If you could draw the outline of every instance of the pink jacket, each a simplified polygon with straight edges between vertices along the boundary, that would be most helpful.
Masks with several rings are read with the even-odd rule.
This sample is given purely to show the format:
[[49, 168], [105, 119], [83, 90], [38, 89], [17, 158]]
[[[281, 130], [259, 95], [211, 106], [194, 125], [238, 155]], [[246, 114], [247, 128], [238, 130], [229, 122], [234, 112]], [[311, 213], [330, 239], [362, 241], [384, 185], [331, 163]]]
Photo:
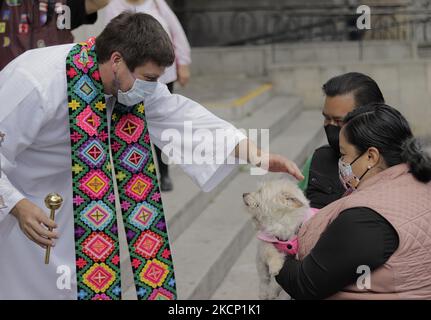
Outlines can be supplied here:
[[424, 184], [416, 180], [409, 171], [409, 167], [405, 164], [400, 164], [389, 168], [368, 179], [361, 182], [357, 191], [330, 204], [321, 210], [301, 227], [298, 234], [299, 248], [298, 257], [301, 261], [309, 254], [327, 227], [346, 209], [357, 207], [367, 207], [377, 212], [393, 226], [399, 237], [399, 247], [385, 263], [384, 265], [372, 271], [370, 275], [370, 281], [371, 287], [362, 289], [354, 283], [334, 295], [329, 299], [431, 299], [431, 183]]

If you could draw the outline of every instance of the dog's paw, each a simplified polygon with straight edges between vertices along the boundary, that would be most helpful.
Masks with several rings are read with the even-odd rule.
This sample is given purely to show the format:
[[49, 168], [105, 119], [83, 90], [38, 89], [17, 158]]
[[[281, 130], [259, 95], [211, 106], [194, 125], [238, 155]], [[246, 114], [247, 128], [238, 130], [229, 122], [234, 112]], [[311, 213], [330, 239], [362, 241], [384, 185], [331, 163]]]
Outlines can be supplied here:
[[262, 300], [272, 300], [276, 299], [279, 296], [280, 290], [277, 288], [268, 287], [264, 289], [259, 291], [259, 299]]
[[268, 292], [267, 296], [267, 300], [274, 300], [278, 298], [279, 296], [279, 291], [271, 291], [273, 292]]
[[262, 291], [260, 292], [259, 293], [259, 299], [262, 300], [269, 300], [269, 296], [267, 291]]
[[278, 275], [284, 264], [285, 260], [284, 256], [282, 255], [278, 255], [271, 257], [271, 258], [268, 262], [269, 274], [274, 277]]

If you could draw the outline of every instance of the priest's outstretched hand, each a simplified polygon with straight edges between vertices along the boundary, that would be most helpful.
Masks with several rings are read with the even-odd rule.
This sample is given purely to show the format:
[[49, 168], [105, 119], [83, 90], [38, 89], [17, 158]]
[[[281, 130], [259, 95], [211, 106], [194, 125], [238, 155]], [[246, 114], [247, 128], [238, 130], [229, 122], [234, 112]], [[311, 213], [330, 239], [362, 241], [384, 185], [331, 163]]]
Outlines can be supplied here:
[[301, 172], [301, 171], [295, 163], [282, 155], [265, 152], [257, 147], [252, 141], [248, 139], [243, 139], [237, 146], [235, 150], [235, 155], [237, 158], [245, 160], [249, 163], [256, 166], [271, 172], [275, 172], [286, 173], [301, 181], [305, 178], [304, 177]]
[[301, 181], [305, 178], [304, 177], [301, 172], [301, 171], [296, 164], [292, 161], [281, 155], [268, 153], [266, 156], [268, 160], [268, 170], [271, 172], [284, 172], [289, 174], [296, 178], [297, 180]]

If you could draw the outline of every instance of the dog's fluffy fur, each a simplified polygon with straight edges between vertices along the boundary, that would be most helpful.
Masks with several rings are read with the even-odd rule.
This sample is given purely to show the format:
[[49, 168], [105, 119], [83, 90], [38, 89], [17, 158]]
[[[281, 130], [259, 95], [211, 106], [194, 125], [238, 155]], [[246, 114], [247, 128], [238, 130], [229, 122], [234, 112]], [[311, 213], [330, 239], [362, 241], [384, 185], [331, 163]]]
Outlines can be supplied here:
[[[274, 236], [283, 241], [290, 239], [295, 233], [303, 221], [309, 209], [309, 203], [301, 190], [293, 183], [286, 179], [265, 182], [258, 191], [244, 194], [243, 199], [248, 211], [252, 216], [256, 228], [260, 231], [264, 231], [269, 234]], [[274, 299], [278, 297], [282, 289], [276, 282], [274, 277], [280, 272], [285, 260], [285, 255], [276, 249], [273, 244], [259, 240], [257, 256], [257, 268], [260, 280], [259, 289], [259, 295], [260, 299]]]

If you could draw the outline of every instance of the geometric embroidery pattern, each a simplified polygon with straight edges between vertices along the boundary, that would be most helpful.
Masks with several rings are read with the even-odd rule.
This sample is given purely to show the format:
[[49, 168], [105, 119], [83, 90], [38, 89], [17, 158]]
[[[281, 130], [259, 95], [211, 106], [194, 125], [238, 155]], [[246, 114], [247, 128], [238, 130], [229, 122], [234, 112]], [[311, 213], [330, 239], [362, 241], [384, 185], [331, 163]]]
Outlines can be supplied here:
[[83, 100], [88, 104], [90, 104], [94, 98], [98, 95], [97, 90], [97, 89], [91, 80], [87, 75], [83, 75], [76, 83], [75, 88], [75, 93]]
[[173, 294], [170, 292], [162, 288], [157, 288], [159, 289], [154, 290], [150, 297], [149, 296], [149, 300], [172, 300], [173, 298]]
[[77, 117], [77, 125], [89, 135], [92, 136], [96, 135], [98, 131], [98, 128], [100, 124], [100, 117], [96, 115], [93, 111], [90, 106], [87, 106]]
[[157, 210], [158, 209], [153, 206], [145, 202], [143, 202], [136, 206], [135, 208], [129, 216], [128, 220], [131, 224], [141, 230], [144, 230], [149, 229], [152, 224], [157, 217], [158, 215]]
[[105, 261], [107, 257], [111, 254], [114, 249], [114, 244], [113, 240], [103, 233], [92, 233], [83, 243], [83, 252], [89, 256], [95, 261]]
[[136, 252], [147, 259], [151, 259], [152, 258], [156, 255], [163, 243], [163, 242], [162, 238], [158, 235], [150, 231], [146, 231], [140, 235], [134, 246], [135, 248], [135, 252]]
[[130, 171], [136, 173], [142, 171], [142, 170], [146, 163], [148, 159], [148, 151], [146, 150], [142, 147], [138, 145], [133, 145], [129, 147], [128, 147], [122, 155], [120, 159], [121, 159], [122, 165]]
[[90, 268], [86, 272], [83, 277], [83, 282], [96, 293], [105, 292], [112, 284], [116, 279], [116, 275], [114, 271], [110, 267], [105, 264], [100, 264], [96, 263]]
[[145, 199], [151, 191], [153, 187], [153, 181], [151, 178], [147, 177], [142, 174], [136, 174], [138, 175], [134, 175], [127, 185], [125, 189], [125, 194], [137, 201], [141, 201]]
[[165, 264], [157, 260], [148, 260], [145, 266], [140, 273], [140, 277], [141, 281], [154, 288], [160, 287], [165, 280], [169, 272], [168, 266]]
[[85, 176], [81, 180], [80, 187], [82, 191], [83, 191], [89, 196], [93, 199], [101, 199], [105, 195], [107, 190], [108, 190], [110, 185], [110, 181], [106, 175], [100, 170], [92, 170]]
[[106, 158], [106, 154], [104, 152], [103, 147], [98, 140], [94, 139], [91, 139], [84, 143], [80, 149], [80, 158], [88, 165], [92, 167], [100, 167], [104, 162]]
[[92, 201], [81, 213], [81, 220], [88, 226], [93, 230], [103, 230], [106, 226], [110, 224], [115, 215], [111, 208], [101, 201]]
[[131, 114], [126, 114], [128, 115], [123, 116], [116, 126], [115, 132], [117, 136], [125, 141], [129, 144], [138, 140], [142, 133], [145, 125], [143, 121], [139, 118]]
[[[150, 138], [146, 123], [144, 103], [129, 108], [119, 105], [115, 106], [111, 121], [111, 131], [109, 132], [105, 97], [95, 50], [94, 38], [74, 46], [69, 53], [66, 63], [72, 165], [75, 244], [77, 287], [77, 298], [83, 300], [121, 300], [121, 283], [118, 232], [112, 174], [113, 168], [117, 179], [119, 198], [138, 299], [143, 300], [176, 300], [176, 284], [167, 228], [153, 157]], [[111, 167], [110, 150], [111, 149], [114, 168]]]

